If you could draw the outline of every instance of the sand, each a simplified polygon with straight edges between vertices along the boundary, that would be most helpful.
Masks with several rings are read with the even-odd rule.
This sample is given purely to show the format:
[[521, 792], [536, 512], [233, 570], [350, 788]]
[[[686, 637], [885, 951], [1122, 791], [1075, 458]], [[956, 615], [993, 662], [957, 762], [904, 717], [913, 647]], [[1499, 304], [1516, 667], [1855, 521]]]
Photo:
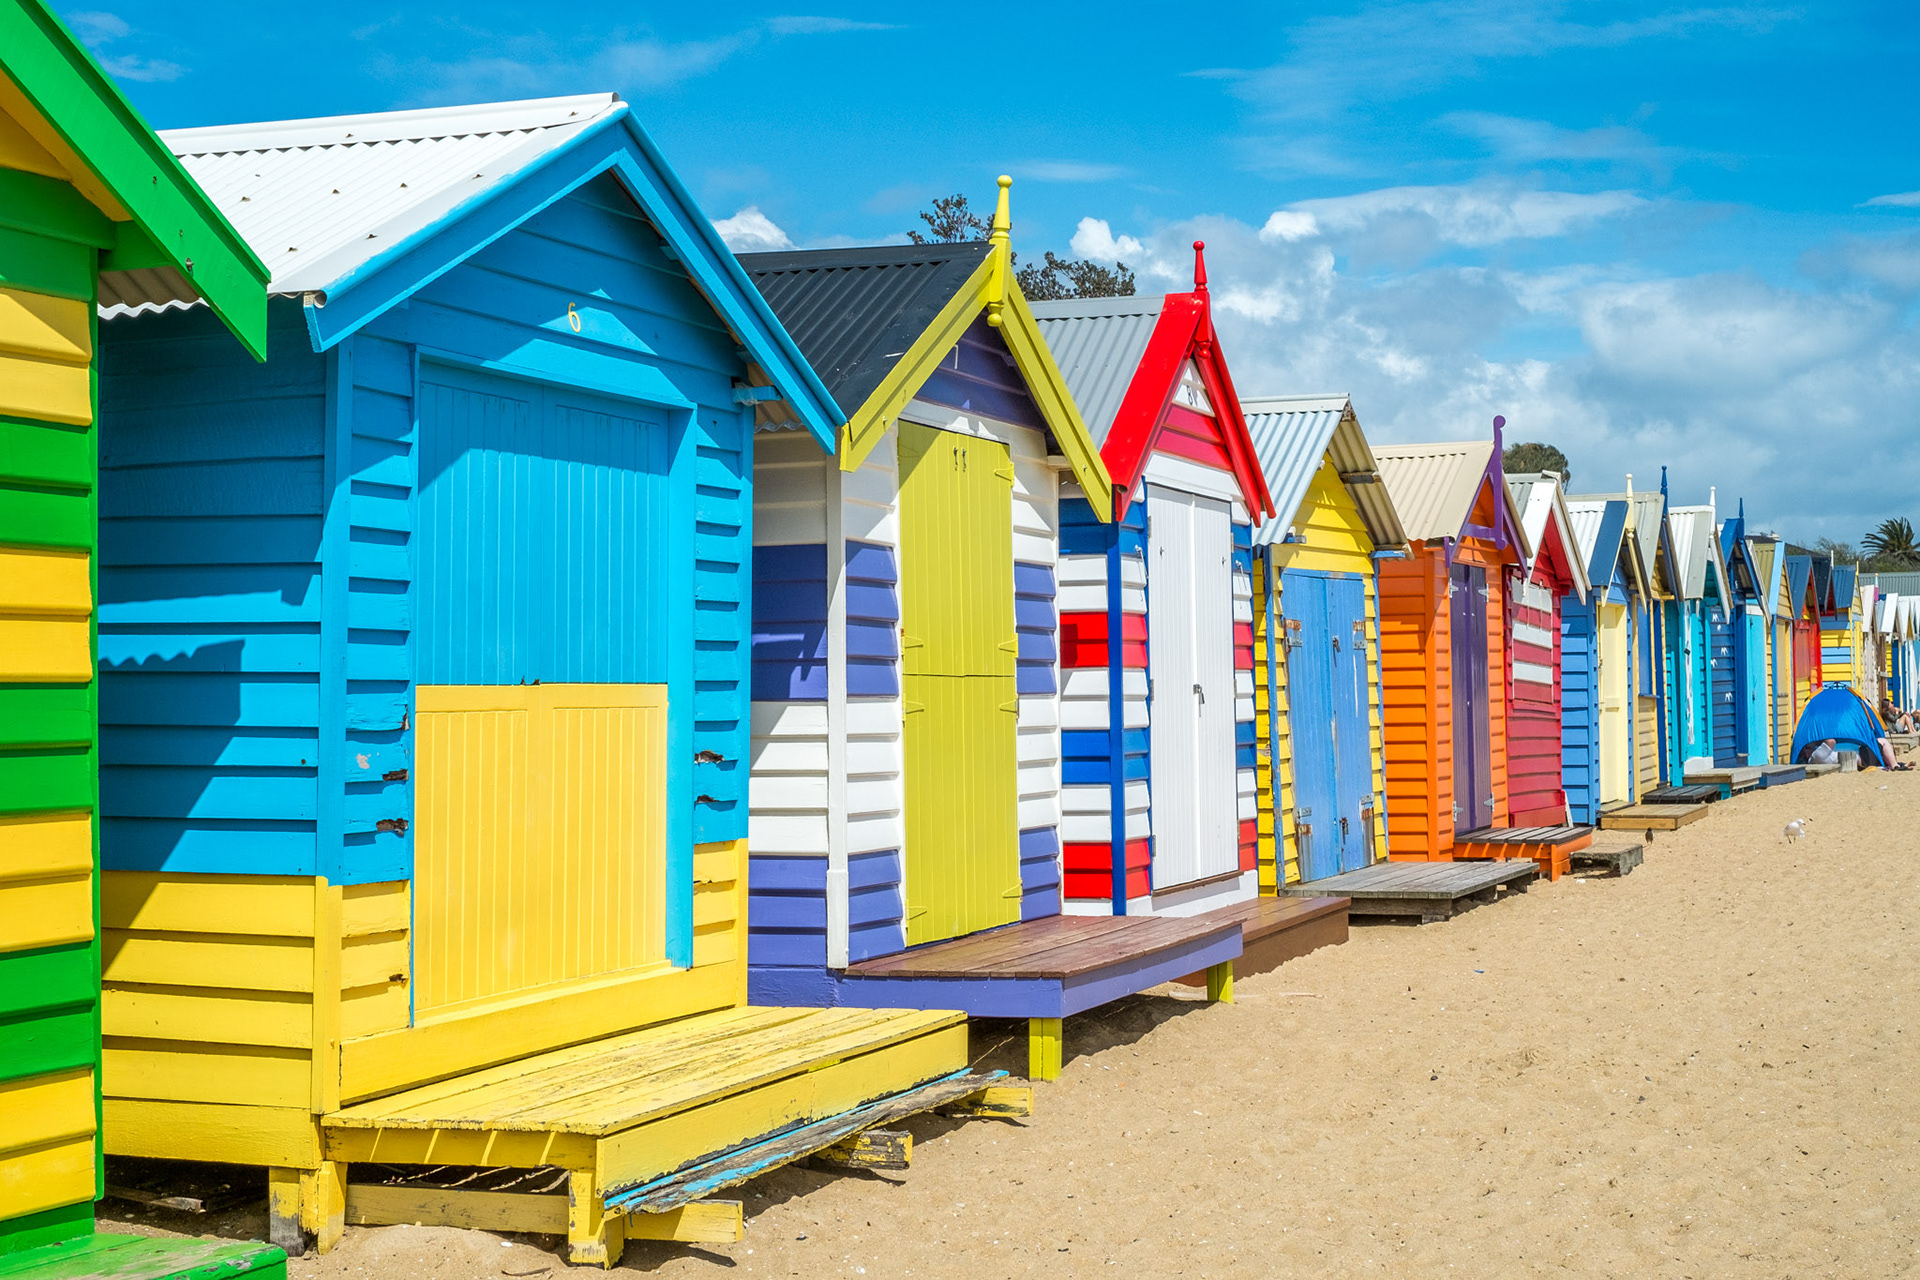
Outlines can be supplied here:
[[[1025, 1123], [915, 1121], [915, 1163], [907, 1174], [847, 1176], [793, 1167], [740, 1188], [750, 1219], [746, 1240], [725, 1248], [630, 1244], [619, 1273], [689, 1276], [1353, 1276], [1890, 1277], [1920, 1274], [1920, 1050], [1916, 1050], [1920, 777], [1872, 772], [1819, 779], [1718, 804], [1704, 822], [1656, 837], [1642, 866], [1625, 879], [1563, 879], [1432, 925], [1357, 924], [1350, 941], [1240, 982], [1234, 1005], [1208, 1005], [1164, 989], [1068, 1022], [1066, 1068]], [[335, 1253], [293, 1262], [293, 1277], [473, 1277], [566, 1272], [546, 1240], [431, 1228], [350, 1229]], [[257, 1206], [206, 1219], [108, 1205], [137, 1228], [258, 1234], [265, 1225]], [[980, 1024], [974, 1044], [982, 1059], [1019, 1069], [1012, 1025]], [[1810, 817], [1807, 839], [1787, 845], [1783, 824]]]

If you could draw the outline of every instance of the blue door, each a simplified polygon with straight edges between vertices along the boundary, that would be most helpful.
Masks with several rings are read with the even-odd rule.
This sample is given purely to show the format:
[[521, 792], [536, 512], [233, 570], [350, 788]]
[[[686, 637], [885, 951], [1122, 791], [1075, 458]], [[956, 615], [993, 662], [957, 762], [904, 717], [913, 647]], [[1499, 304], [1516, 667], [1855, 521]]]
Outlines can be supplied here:
[[1340, 871], [1349, 871], [1370, 865], [1373, 856], [1370, 837], [1375, 819], [1370, 733], [1364, 584], [1360, 579], [1342, 576], [1328, 580], [1329, 629], [1333, 674], [1332, 721], [1335, 744], [1335, 783], [1340, 844]]
[[1717, 767], [1732, 768], [1745, 764], [1741, 730], [1745, 709], [1737, 700], [1738, 677], [1744, 662], [1744, 650], [1736, 650], [1735, 621], [1722, 602], [1709, 601], [1706, 605], [1709, 640], [1708, 653], [1709, 675], [1708, 686], [1711, 710], [1711, 754]]
[[1333, 655], [1328, 626], [1328, 580], [1320, 575], [1283, 570], [1281, 598], [1286, 649], [1288, 716], [1291, 734], [1295, 831], [1301, 878], [1309, 881], [1341, 872], [1338, 795], [1336, 785], [1337, 758]]

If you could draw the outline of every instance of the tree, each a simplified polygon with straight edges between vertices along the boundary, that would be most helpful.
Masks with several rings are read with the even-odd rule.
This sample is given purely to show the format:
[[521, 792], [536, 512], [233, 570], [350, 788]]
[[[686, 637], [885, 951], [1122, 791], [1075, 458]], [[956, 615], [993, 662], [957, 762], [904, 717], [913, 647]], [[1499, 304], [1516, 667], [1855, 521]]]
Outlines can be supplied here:
[[[1088, 297], [1132, 296], [1135, 291], [1134, 273], [1123, 263], [1118, 262], [1111, 268], [1089, 260], [1063, 259], [1047, 250], [1043, 264], [1016, 265], [1016, 279], [1023, 294], [1030, 300], [1049, 300]], [[912, 242], [918, 245], [975, 242], [989, 237], [992, 223], [973, 212], [964, 192], [933, 200], [932, 207], [917, 214], [928, 230], [907, 232]]]
[[1920, 545], [1911, 522], [1905, 518], [1890, 518], [1883, 521], [1863, 539], [1862, 548], [1870, 558], [1868, 568], [1875, 571], [1895, 572], [1920, 568]]
[[945, 243], [961, 243], [987, 239], [991, 229], [990, 221], [971, 211], [968, 199], [962, 192], [935, 199], [930, 210], [921, 210], [918, 216], [928, 227], [928, 233], [908, 231], [909, 240], [918, 245]]
[[1043, 264], [1030, 264], [1017, 270], [1017, 279], [1023, 294], [1032, 301], [1080, 298], [1133, 296], [1135, 292], [1135, 274], [1121, 261], [1110, 268], [1090, 260], [1061, 259], [1050, 250], [1045, 252]]
[[1859, 552], [1849, 543], [1829, 538], [1820, 538], [1814, 544], [1814, 548], [1817, 552], [1827, 555], [1835, 565], [1853, 565], [1860, 561]]
[[1503, 471], [1507, 473], [1534, 473], [1549, 471], [1558, 473], [1564, 485], [1570, 484], [1570, 468], [1568, 460], [1562, 451], [1551, 445], [1538, 442], [1523, 442], [1510, 445], [1504, 450], [1502, 458]]

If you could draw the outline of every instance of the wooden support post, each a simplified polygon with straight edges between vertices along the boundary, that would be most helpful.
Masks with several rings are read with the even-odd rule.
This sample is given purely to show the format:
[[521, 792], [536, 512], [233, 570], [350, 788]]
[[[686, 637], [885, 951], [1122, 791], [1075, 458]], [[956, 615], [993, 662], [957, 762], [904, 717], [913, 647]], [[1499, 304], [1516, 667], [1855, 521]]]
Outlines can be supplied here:
[[626, 1217], [606, 1212], [603, 1194], [595, 1174], [591, 1171], [574, 1170], [569, 1173], [569, 1196], [567, 1260], [572, 1265], [598, 1265], [609, 1269], [618, 1262], [624, 1249]]
[[906, 1131], [874, 1128], [863, 1131], [813, 1153], [812, 1160], [829, 1168], [905, 1170], [909, 1167], [912, 1153], [912, 1134]]
[[322, 1161], [318, 1169], [299, 1171], [300, 1223], [302, 1228], [314, 1236], [317, 1253], [323, 1256], [331, 1252], [343, 1235], [345, 1220], [345, 1193], [348, 1165], [344, 1162]]
[[936, 1109], [939, 1114], [959, 1118], [1025, 1118], [1033, 1113], [1033, 1089], [1026, 1086], [994, 1086]]
[[625, 1218], [625, 1238], [693, 1243], [734, 1243], [744, 1239], [744, 1215], [742, 1202], [729, 1200], [700, 1200], [663, 1213], [636, 1213]]
[[285, 1251], [289, 1258], [301, 1257], [306, 1251], [306, 1234], [301, 1221], [301, 1185], [303, 1170], [275, 1167], [268, 1170], [269, 1242]]
[[1230, 959], [1211, 966], [1206, 970], [1207, 982], [1207, 998], [1211, 1001], [1230, 1003], [1234, 1002], [1233, 985], [1233, 963]]
[[1053, 1081], [1059, 1077], [1063, 1063], [1063, 1018], [1029, 1018], [1029, 1078], [1044, 1081]]

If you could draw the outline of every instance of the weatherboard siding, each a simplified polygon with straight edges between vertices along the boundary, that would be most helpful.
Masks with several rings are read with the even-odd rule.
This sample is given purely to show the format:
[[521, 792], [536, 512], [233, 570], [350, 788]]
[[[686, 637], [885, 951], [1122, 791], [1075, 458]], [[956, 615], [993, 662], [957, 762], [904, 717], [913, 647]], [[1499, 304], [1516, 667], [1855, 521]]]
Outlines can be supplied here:
[[1599, 730], [1600, 707], [1599, 680], [1598, 590], [1584, 602], [1572, 596], [1563, 596], [1560, 603], [1560, 738], [1561, 784], [1566, 796], [1569, 823], [1596, 825], [1601, 797]]
[[0, 1220], [0, 1243], [12, 1232], [91, 1230], [92, 1202], [99, 1190], [95, 1149], [99, 951], [95, 928], [98, 764], [94, 633], [97, 592], [95, 379], [97, 351], [95, 249], [52, 227], [7, 230], [0, 248], [0, 380], [0, 1083], [24, 1129], [0, 1141]]

